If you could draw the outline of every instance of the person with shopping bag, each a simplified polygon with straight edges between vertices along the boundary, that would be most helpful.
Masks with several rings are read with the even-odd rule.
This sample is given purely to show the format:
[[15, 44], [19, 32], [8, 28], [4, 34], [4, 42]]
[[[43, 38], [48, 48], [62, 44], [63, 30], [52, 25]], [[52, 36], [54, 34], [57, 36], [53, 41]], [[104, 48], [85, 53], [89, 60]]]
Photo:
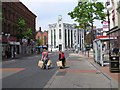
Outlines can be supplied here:
[[48, 69], [48, 65], [47, 64], [49, 59], [47, 50], [45, 48], [42, 53], [42, 58], [41, 59], [43, 62], [43, 67], [44, 69]]
[[[65, 56], [64, 53], [61, 50], [59, 51], [59, 61], [57, 62], [57, 65], [59, 65], [60, 69], [64, 68], [65, 67], [65, 63], [66, 61], [65, 61]], [[58, 63], [60, 63], [58, 64]], [[62, 65], [62, 66], [61, 66]]]

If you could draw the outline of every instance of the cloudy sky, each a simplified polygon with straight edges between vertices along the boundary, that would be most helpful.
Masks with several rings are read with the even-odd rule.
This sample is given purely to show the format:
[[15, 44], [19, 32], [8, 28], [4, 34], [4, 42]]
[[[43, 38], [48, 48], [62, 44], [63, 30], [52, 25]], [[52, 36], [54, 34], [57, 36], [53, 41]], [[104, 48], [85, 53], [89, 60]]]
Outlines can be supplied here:
[[[27, 6], [30, 11], [31, 11], [37, 16], [36, 21], [36, 29], [38, 30], [40, 26], [42, 29], [43, 30], [48, 30], [48, 24], [54, 23], [57, 22], [58, 15], [62, 15], [63, 21], [64, 22], [70, 23], [74, 23], [74, 20], [71, 19], [70, 16], [67, 15], [67, 13], [73, 10], [73, 8], [77, 5], [77, 1], [79, 0], [28, 0], [30, 1], [24, 0], [20, 0], [25, 6], [26, 4], [26, 8]], [[99, 28], [102, 27], [101, 23], [97, 21], [93, 24], [95, 25]]]

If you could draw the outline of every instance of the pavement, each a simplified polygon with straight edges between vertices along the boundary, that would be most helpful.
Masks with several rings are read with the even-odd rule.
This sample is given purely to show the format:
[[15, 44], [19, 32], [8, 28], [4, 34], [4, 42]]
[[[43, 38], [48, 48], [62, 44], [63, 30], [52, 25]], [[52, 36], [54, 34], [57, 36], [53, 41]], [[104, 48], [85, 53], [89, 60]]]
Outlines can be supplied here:
[[94, 62], [92, 53], [90, 53], [89, 57], [86, 56], [82, 53], [77, 53], [79, 54], [74, 53], [70, 53], [69, 57], [66, 59], [67, 63], [66, 68], [64, 69], [59, 69], [58, 67], [58, 69], [51, 79], [48, 82], [44, 88], [86, 88], [90, 89], [95, 88], [102, 88], [118, 90], [119, 86], [118, 83], [119, 85], [118, 78], [119, 74], [117, 73], [113, 73], [113, 74], [109, 72], [108, 67], [102, 67], [98, 65]]

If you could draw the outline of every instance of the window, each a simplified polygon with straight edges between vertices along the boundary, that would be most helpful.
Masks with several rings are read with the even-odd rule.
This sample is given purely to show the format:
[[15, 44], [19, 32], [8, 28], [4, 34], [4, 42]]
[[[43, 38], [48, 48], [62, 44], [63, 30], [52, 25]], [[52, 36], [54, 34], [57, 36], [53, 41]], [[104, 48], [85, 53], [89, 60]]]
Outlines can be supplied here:
[[54, 47], [56, 47], [56, 33], [54, 28]]
[[67, 48], [67, 33], [65, 28], [65, 48]]
[[46, 36], [44, 36], [44, 45], [46, 45]]
[[61, 39], [61, 29], [59, 29], [59, 39]]
[[68, 28], [68, 46], [70, 49], [70, 30]]
[[59, 24], [59, 27], [61, 27], [61, 24]]

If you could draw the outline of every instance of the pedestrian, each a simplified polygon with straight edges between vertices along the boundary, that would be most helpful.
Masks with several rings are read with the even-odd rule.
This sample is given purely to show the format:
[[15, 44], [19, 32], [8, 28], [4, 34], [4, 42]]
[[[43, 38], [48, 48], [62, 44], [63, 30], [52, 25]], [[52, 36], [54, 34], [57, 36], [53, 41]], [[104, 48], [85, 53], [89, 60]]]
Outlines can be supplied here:
[[59, 60], [62, 61], [62, 67], [59, 68], [64, 68], [65, 66], [65, 61], [66, 63], [65, 59], [65, 55], [64, 54], [60, 49], [59, 54]]
[[47, 63], [49, 59], [48, 55], [48, 51], [45, 49], [43, 49], [42, 56], [41, 60], [45, 63], [43, 63], [43, 68], [46, 69], [48, 69]]

